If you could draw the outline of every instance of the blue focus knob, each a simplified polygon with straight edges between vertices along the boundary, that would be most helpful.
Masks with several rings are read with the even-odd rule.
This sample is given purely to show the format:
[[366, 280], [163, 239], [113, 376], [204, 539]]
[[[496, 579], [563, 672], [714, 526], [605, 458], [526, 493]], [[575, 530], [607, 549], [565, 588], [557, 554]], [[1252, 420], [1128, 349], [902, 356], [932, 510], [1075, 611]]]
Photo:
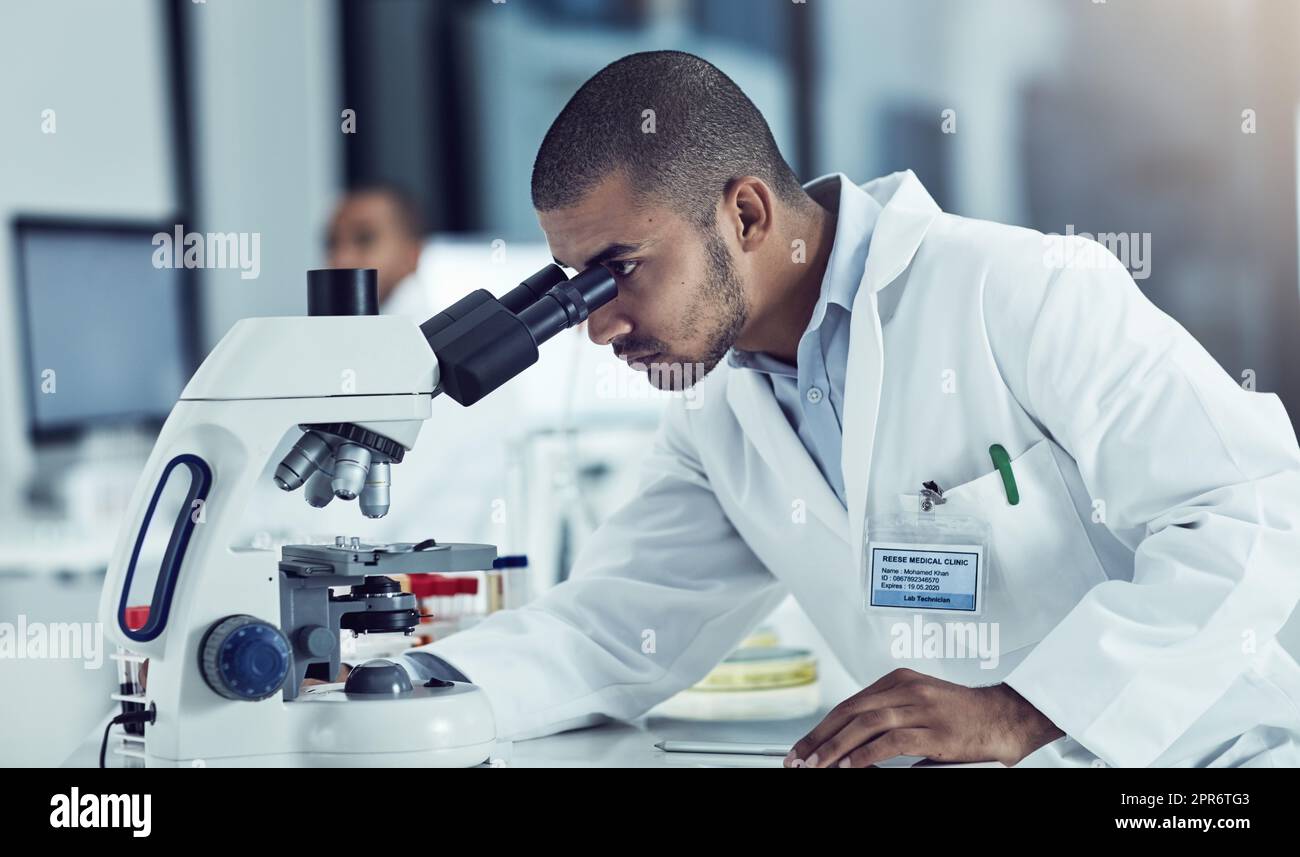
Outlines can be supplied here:
[[234, 615], [221, 620], [209, 628], [200, 648], [200, 668], [205, 681], [218, 695], [235, 700], [254, 701], [267, 698], [281, 688], [288, 674], [290, 659], [290, 645], [279, 629], [264, 621], [248, 615]]

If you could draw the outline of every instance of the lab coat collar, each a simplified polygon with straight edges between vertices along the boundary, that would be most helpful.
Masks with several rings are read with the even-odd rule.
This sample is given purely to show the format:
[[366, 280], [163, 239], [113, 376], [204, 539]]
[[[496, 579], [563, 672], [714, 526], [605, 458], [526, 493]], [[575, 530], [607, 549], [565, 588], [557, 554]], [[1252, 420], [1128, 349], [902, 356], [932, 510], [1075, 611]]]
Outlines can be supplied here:
[[877, 293], [895, 281], [910, 264], [928, 230], [941, 211], [912, 171], [908, 170], [870, 181], [862, 188], [884, 206], [874, 232], [862, 280], [854, 305], [851, 321], [843, 424], [842, 467], [847, 504], [850, 545], [856, 563], [863, 555], [868, 486], [883, 374], [883, 337]]
[[910, 169], [872, 180], [860, 188], [884, 207], [875, 229], [870, 252], [867, 257], [863, 281], [873, 294], [892, 283], [910, 263], [930, 225], [941, 210], [917, 177]]
[[[842, 469], [848, 505], [848, 515], [780, 410], [770, 387], [756, 371], [733, 371], [728, 374], [727, 398], [744, 432], [768, 466], [788, 479], [793, 501], [802, 500], [831, 530], [851, 545], [854, 557], [861, 557], [867, 486], [883, 368], [883, 343], [875, 293], [892, 283], [911, 261], [940, 209], [911, 170], [873, 180], [860, 188], [883, 206], [874, 227], [863, 274], [853, 303], [846, 385], [842, 448]], [[838, 179], [838, 173], [809, 184]]]

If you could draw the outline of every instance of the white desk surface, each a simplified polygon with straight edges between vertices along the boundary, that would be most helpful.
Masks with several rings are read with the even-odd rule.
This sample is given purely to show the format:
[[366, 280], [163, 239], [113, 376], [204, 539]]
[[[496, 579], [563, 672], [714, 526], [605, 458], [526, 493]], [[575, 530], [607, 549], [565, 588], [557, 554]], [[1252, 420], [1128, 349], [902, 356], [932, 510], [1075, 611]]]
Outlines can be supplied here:
[[[628, 722], [621, 721], [500, 746], [497, 753], [507, 767], [536, 768], [567, 768], [582, 767], [605, 768], [691, 768], [712, 767], [781, 768], [782, 757], [774, 756], [668, 753], [653, 746], [663, 740], [756, 743], [790, 746], [815, 726], [826, 712], [822, 711], [813, 716], [796, 720], [753, 722], [699, 722], [649, 716]], [[98, 754], [107, 715], [102, 723], [63, 763], [63, 767], [95, 767], [98, 763]], [[907, 767], [919, 760], [914, 757], [899, 757], [883, 767]], [[111, 739], [107, 762], [110, 767], [122, 767], [123, 758], [113, 754]], [[965, 765], [935, 765], [932, 767], [969, 767]]]

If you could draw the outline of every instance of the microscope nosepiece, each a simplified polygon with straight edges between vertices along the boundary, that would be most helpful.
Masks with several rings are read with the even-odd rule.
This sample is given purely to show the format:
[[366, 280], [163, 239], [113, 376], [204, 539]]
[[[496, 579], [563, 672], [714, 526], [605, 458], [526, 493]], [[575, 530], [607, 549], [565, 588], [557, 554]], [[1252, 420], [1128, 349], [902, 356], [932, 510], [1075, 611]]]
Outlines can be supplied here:
[[359, 506], [363, 515], [370, 518], [380, 518], [388, 513], [390, 506], [390, 491], [391, 481], [390, 464], [385, 461], [375, 461], [371, 465], [363, 488], [359, 496]]
[[334, 474], [331, 485], [334, 494], [341, 499], [348, 500], [355, 499], [364, 489], [368, 472], [371, 464], [371, 453], [366, 447], [353, 443], [343, 443], [335, 452]]
[[296, 490], [322, 465], [327, 461], [330, 455], [330, 447], [327, 441], [318, 433], [311, 431], [305, 433], [277, 466], [274, 479], [277, 486], [286, 491]]

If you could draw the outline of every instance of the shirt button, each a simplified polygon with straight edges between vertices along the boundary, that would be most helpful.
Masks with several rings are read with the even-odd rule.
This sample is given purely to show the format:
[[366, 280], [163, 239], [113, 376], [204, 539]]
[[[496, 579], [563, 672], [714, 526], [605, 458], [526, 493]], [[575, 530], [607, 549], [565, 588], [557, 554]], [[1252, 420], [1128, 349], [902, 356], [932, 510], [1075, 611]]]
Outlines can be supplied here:
[[823, 397], [823, 391], [818, 387], [814, 386], [809, 388], [806, 394], [806, 398], [810, 403], [815, 404], [819, 403]]

